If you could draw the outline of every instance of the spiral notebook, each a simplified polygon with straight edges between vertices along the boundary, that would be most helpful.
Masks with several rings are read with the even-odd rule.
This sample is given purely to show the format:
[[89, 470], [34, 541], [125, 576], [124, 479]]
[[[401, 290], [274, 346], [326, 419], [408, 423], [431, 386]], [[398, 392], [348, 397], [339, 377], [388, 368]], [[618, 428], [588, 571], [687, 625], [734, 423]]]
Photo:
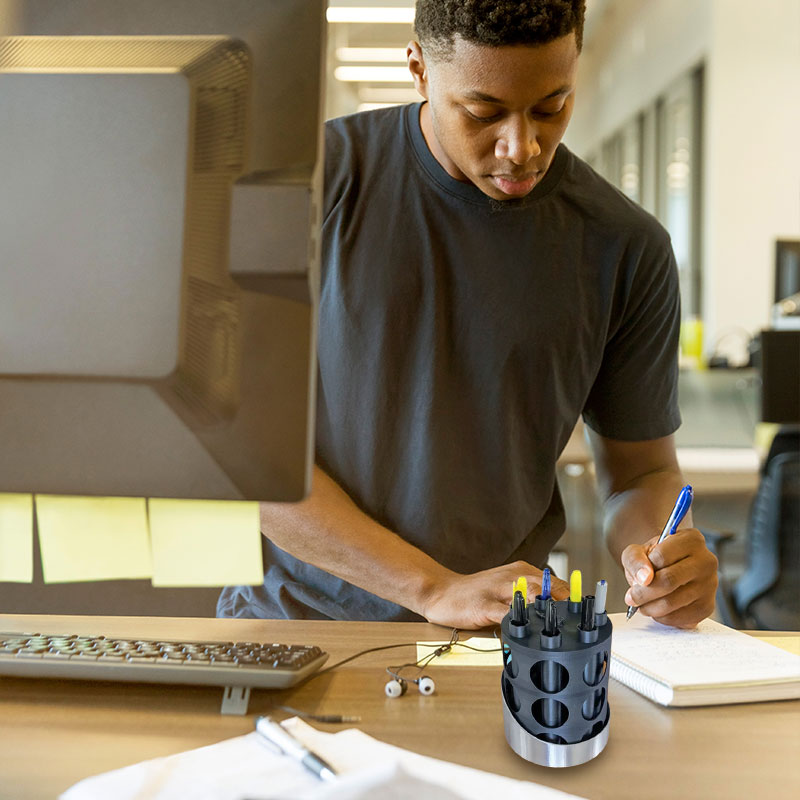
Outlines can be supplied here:
[[610, 666], [611, 677], [657, 703], [667, 706], [699, 706], [790, 699], [800, 699], [800, 657], [751, 636], [708, 619], [693, 630], [681, 630], [663, 626], [640, 614], [626, 622], [624, 613], [610, 615], [613, 624], [612, 651]]

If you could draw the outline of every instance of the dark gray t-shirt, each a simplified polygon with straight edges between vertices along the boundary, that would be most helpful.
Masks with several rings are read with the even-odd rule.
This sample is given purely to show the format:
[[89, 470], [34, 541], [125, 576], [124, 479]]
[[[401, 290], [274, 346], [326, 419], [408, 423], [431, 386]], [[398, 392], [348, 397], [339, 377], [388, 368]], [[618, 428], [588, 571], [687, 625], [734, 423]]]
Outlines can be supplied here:
[[[657, 221], [611, 186], [561, 144], [543, 181], [525, 198], [497, 204], [472, 185], [453, 180], [430, 153], [419, 127], [420, 103], [336, 119], [327, 124], [322, 288], [320, 310], [317, 461], [365, 512], [454, 571], [471, 574], [521, 557], [541, 567], [566, 524], [556, 481], [556, 462], [580, 416], [602, 436], [626, 440], [652, 439], [671, 434], [680, 424], [676, 392], [679, 316], [678, 278], [668, 235]], [[225, 589], [217, 610], [223, 616], [414, 620], [417, 616], [292, 557], [266, 540], [264, 586]]]

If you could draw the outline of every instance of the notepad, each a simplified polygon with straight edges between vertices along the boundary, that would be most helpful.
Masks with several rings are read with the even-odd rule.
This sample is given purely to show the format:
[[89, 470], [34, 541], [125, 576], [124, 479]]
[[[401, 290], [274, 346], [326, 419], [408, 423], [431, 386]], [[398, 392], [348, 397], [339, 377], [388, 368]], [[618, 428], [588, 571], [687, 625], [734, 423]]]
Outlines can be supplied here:
[[664, 626], [640, 614], [626, 622], [624, 613], [610, 615], [614, 628], [612, 638], [611, 677], [657, 703], [667, 706], [691, 706], [739, 703], [800, 698], [800, 656], [784, 651], [754, 637], [707, 619], [694, 630], [681, 630]]

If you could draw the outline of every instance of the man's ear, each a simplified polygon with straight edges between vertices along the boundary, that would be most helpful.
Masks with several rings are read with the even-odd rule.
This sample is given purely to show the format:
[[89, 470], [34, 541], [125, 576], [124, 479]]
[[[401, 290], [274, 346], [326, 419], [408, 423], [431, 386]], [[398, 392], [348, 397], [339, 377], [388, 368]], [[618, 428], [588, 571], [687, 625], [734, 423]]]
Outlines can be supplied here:
[[414, 81], [415, 88], [419, 94], [427, 100], [428, 99], [428, 74], [422, 50], [419, 44], [415, 40], [408, 43], [406, 54], [408, 67]]

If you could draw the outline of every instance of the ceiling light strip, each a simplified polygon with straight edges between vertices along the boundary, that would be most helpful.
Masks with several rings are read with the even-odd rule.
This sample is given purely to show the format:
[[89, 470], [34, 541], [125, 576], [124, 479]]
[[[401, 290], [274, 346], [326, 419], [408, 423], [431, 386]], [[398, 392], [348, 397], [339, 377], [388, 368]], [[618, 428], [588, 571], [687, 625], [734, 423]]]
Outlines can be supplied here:
[[341, 47], [336, 49], [336, 57], [338, 61], [348, 63], [358, 62], [359, 63], [406, 63], [406, 49], [398, 47], [394, 48], [346, 47]]
[[341, 66], [334, 69], [334, 76], [337, 80], [345, 82], [390, 83], [409, 83], [413, 80], [407, 67], [383, 67], [361, 66]]
[[327, 22], [332, 23], [396, 23], [413, 24], [415, 8], [381, 7], [370, 8], [366, 7], [328, 7], [327, 12]]

